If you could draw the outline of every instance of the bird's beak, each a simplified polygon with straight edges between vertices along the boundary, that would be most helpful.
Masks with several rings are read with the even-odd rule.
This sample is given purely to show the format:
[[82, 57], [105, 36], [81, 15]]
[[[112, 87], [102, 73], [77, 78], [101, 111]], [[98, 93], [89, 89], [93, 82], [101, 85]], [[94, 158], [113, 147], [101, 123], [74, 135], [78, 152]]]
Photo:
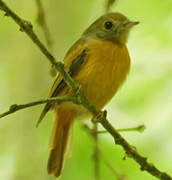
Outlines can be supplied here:
[[128, 28], [130, 28], [140, 23], [137, 21], [128, 21], [124, 23], [123, 22], [123, 27]]

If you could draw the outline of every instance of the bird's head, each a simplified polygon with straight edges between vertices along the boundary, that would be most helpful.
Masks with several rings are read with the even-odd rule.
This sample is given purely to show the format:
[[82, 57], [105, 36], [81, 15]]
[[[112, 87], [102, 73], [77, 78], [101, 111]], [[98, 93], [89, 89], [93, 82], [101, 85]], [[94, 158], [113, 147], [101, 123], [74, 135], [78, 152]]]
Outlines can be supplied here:
[[107, 14], [106, 14], [97, 19], [94, 23], [89, 26], [83, 34], [86, 38], [92, 37], [95, 38], [99, 38], [99, 39], [115, 41], [121, 44], [125, 44], [128, 38], [128, 34], [131, 28], [140, 22], [136, 21], [131, 21], [126, 17], [120, 13], [109, 13]]

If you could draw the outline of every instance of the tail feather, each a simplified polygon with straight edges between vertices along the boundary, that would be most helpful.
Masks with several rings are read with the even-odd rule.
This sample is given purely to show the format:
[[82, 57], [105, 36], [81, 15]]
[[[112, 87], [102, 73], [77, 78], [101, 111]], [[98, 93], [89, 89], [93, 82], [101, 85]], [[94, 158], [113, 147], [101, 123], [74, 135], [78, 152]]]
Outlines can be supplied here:
[[50, 109], [52, 104], [51, 103], [47, 103], [42, 111], [42, 112], [36, 124], [36, 128], [37, 128], [43, 119], [46, 114]]
[[52, 135], [50, 141], [50, 153], [48, 161], [47, 170], [49, 174], [52, 174], [58, 177], [62, 174], [61, 173], [63, 166], [64, 158], [68, 141], [69, 137], [70, 134], [69, 134], [72, 123], [73, 125], [74, 113], [71, 111], [57, 110], [54, 123]]

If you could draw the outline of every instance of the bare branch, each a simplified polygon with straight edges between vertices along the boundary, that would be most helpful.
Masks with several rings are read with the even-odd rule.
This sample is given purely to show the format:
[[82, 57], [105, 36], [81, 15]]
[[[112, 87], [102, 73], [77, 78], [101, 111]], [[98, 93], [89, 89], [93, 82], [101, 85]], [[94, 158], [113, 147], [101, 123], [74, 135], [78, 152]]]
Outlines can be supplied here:
[[[46, 20], [45, 13], [41, 0], [35, 0], [37, 7], [38, 12], [37, 19], [38, 22], [42, 28], [46, 41], [47, 44], [49, 49], [50, 49], [51, 52], [53, 52], [53, 42], [50, 31], [48, 27], [47, 21]], [[56, 70], [53, 65], [50, 70], [50, 74], [54, 77], [56, 74]]]
[[9, 110], [1, 114], [0, 113], [0, 118], [4, 117], [10, 114], [15, 113], [15, 112], [23, 109], [30, 108], [30, 107], [39, 105], [50, 102], [55, 102], [60, 103], [70, 101], [76, 104], [78, 104], [77, 98], [75, 97], [71, 97], [65, 96], [63, 97], [58, 97], [50, 98], [45, 100], [41, 100], [28, 103], [19, 105], [15, 104], [11, 105], [9, 108]]
[[126, 180], [127, 178], [127, 176], [119, 171], [119, 169], [118, 171], [116, 167], [115, 169], [113, 165], [112, 167], [112, 165], [106, 158], [103, 153], [100, 149], [99, 147], [99, 151], [101, 155], [101, 157], [108, 168], [112, 171], [115, 176], [116, 176], [117, 180]]
[[[115, 129], [119, 132], [135, 132], [133, 131], [141, 133], [144, 132], [145, 128], [146, 129], [145, 125], [138, 125], [140, 126], [129, 128], [127, 128]], [[102, 134], [107, 133], [107, 131], [99, 131], [96, 133]]]
[[99, 174], [99, 157], [98, 142], [98, 132], [97, 134], [98, 128], [98, 124], [96, 123], [97, 124], [93, 124], [93, 131], [92, 136], [94, 140], [95, 144], [94, 142], [94, 151], [93, 156], [94, 166], [94, 170], [95, 180], [99, 180], [100, 179]]
[[43, 44], [38, 38], [34, 32], [31, 24], [26, 21], [22, 19], [15, 13], [1, 0], [0, 1], [0, 10], [4, 11], [6, 16], [10, 16], [20, 27], [21, 31], [25, 32], [30, 38], [39, 48], [41, 51], [47, 58], [56, 68], [61, 74], [65, 81], [68, 85], [73, 91], [77, 97], [77, 101], [81, 103], [95, 118], [96, 116], [97, 122], [98, 122], [111, 134], [115, 141], [115, 143], [122, 146], [128, 156], [132, 158], [138, 163], [140, 164], [141, 168], [141, 170], [144, 170], [148, 172], [154, 176], [162, 180], [172, 180], [172, 179], [167, 173], [163, 172], [162, 172], [158, 169], [152, 164], [148, 162], [146, 157], [144, 157], [137, 152], [135, 148], [128, 143], [118, 132], [109, 122], [106, 117], [106, 112], [99, 112], [87, 99], [84, 95], [83, 93], [78, 86], [71, 77], [65, 70], [64, 68], [64, 64], [60, 62], [56, 62], [55, 58], [54, 57], [46, 48]]
[[42, 26], [42, 30], [43, 30], [46, 41], [47, 44], [51, 51], [52, 51], [53, 47], [53, 41], [51, 37], [51, 36], [47, 23], [45, 15], [45, 12], [43, 6], [41, 2], [41, 0], [35, 0], [36, 2], [37, 7], [38, 11], [38, 15], [37, 17], [38, 23]]
[[107, 13], [108, 13], [111, 7], [116, 1], [117, 0], [106, 0], [105, 11]]
[[[86, 129], [86, 132], [88, 132], [94, 140], [95, 145], [94, 150], [94, 154], [95, 152], [97, 156], [98, 153], [99, 157], [101, 157], [106, 165], [112, 172], [115, 176], [116, 176], [117, 180], [126, 180], [126, 176], [120, 172], [118, 171], [120, 170], [115, 169], [106, 158], [100, 148], [96, 140], [95, 139], [95, 135], [99, 135], [97, 134], [98, 130], [97, 132], [97, 127], [90, 128], [87, 124], [82, 123], [82, 126], [85, 131]], [[96, 179], [98, 177], [96, 171], [97, 173], [96, 169], [95, 167], [95, 178]], [[97, 166], [97, 162], [94, 160], [95, 165]]]
[[134, 159], [139, 165], [140, 163], [140, 168], [142, 171], [146, 171], [148, 172], [159, 179], [164, 180], [172, 180], [172, 177], [167, 174], [168, 173], [162, 172], [158, 169], [153, 164], [148, 162], [147, 158], [143, 156], [138, 153], [135, 147], [130, 145], [117, 131], [108, 121], [106, 117], [107, 114], [105, 110], [102, 116], [101, 116], [99, 120], [100, 122], [103, 126], [113, 137], [117, 145], [121, 145], [125, 151], [127, 156]]

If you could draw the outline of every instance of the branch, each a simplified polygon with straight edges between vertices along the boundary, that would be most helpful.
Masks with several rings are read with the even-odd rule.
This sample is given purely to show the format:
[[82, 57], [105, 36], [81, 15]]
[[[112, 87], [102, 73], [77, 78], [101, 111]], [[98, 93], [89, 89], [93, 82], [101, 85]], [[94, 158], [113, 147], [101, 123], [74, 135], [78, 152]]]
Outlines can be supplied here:
[[[101, 157], [106, 165], [112, 172], [115, 176], [116, 176], [117, 180], [126, 180], [126, 175], [123, 174], [114, 168], [106, 158], [101, 150], [98, 145], [96, 141], [95, 140], [95, 134], [99, 134], [96, 132], [98, 132], [96, 127], [91, 128], [86, 124], [82, 123], [82, 126], [85, 131], [86, 129], [86, 132], [88, 132], [94, 140], [95, 144], [96, 150], [98, 153], [98, 154], [102, 155], [99, 157]], [[98, 176], [95, 176], [95, 180], [96, 178]]]
[[45, 16], [45, 12], [42, 4], [40, 0], [35, 0], [36, 2], [37, 7], [38, 11], [37, 19], [38, 23], [42, 26], [42, 30], [43, 30], [46, 41], [47, 44], [51, 51], [52, 51], [53, 47], [53, 41], [51, 37], [51, 36], [46, 20]]
[[92, 128], [93, 133], [91, 133], [95, 143], [94, 144], [94, 151], [93, 156], [94, 166], [94, 170], [95, 180], [99, 180], [100, 179], [99, 174], [99, 157], [98, 142], [98, 132], [97, 134], [98, 128], [98, 124], [96, 123], [97, 124], [93, 124], [93, 130]]
[[17, 111], [28, 108], [34, 106], [50, 102], [55, 102], [60, 103], [68, 101], [70, 101], [76, 104], [78, 104], [77, 99], [76, 97], [64, 96], [65, 97], [60, 97], [48, 98], [50, 99], [36, 101], [25, 104], [21, 104], [21, 105], [14, 104], [9, 107], [9, 110], [1, 114], [0, 113], [0, 118], [4, 117], [8, 115], [16, 112]]
[[[45, 13], [41, 0], [35, 0], [37, 7], [37, 12], [38, 10], [37, 15], [38, 13], [37, 18], [37, 20], [40, 25], [42, 28], [45, 38], [48, 48], [52, 51], [50, 52], [53, 52], [53, 41], [48, 27], [45, 15]], [[56, 74], [56, 70], [52, 65], [50, 72], [50, 74], [54, 77]]]
[[115, 141], [115, 144], [120, 145], [122, 146], [126, 153], [128, 157], [133, 158], [139, 165], [140, 163], [140, 168], [142, 171], [146, 171], [148, 172], [159, 179], [164, 180], [172, 180], [172, 177], [166, 173], [164, 172], [162, 172], [158, 169], [153, 164], [148, 162], [147, 158], [141, 155], [137, 152], [136, 148], [130, 145], [118, 132], [108, 121], [106, 117], [108, 112], [104, 111], [103, 114], [97, 121], [99, 121], [107, 131], [111, 134]]
[[[127, 128], [115, 129], [119, 132], [134, 132], [135, 131], [141, 133], [146, 129], [145, 125], [138, 125], [140, 126], [129, 128]], [[108, 132], [104, 130], [105, 131], [100, 131], [96, 132], [99, 134], [103, 134]]]
[[127, 176], [124, 174], [120, 172], [118, 171], [120, 170], [115, 169], [108, 160], [107, 160], [102, 152], [102, 150], [101, 152], [99, 148], [99, 152], [101, 153], [101, 156], [104, 162], [108, 168], [112, 171], [115, 176], [116, 176], [117, 180], [127, 180]]
[[[145, 125], [139, 125], [139, 126], [132, 128], [123, 128], [115, 129], [119, 132], [133, 132], [134, 131], [142, 133], [145, 129], [146, 128]], [[84, 124], [83, 127], [93, 133], [95, 132], [93, 128], [92, 130], [87, 124]], [[100, 134], [104, 134], [109, 132], [105, 130], [101, 130], [103, 131], [97, 131], [96, 133]]]
[[20, 26], [20, 30], [26, 33], [33, 42], [38, 46], [40, 50], [47, 58], [56, 68], [60, 73], [65, 81], [75, 94], [77, 98], [77, 102], [78, 102], [84, 106], [97, 120], [112, 136], [115, 140], [115, 143], [122, 146], [128, 156], [132, 158], [141, 165], [141, 170], [144, 170], [162, 180], [172, 180], [172, 178], [166, 173], [162, 172], [158, 169], [152, 164], [147, 161], [147, 158], [144, 157], [137, 152], [135, 148], [128, 143], [117, 131], [109, 122], [106, 117], [106, 112], [100, 112], [89, 102], [80, 89], [78, 85], [76, 85], [74, 81], [69, 74], [65, 71], [64, 66], [64, 64], [60, 62], [56, 62], [55, 58], [54, 57], [46, 48], [43, 44], [38, 38], [36, 34], [34, 33], [32, 25], [28, 22], [22, 19], [15, 13], [1, 0], [0, 1], [0, 9], [5, 12], [5, 16], [9, 16]]
[[107, 13], [108, 13], [111, 7], [116, 1], [117, 0], [106, 0], [105, 11]]

